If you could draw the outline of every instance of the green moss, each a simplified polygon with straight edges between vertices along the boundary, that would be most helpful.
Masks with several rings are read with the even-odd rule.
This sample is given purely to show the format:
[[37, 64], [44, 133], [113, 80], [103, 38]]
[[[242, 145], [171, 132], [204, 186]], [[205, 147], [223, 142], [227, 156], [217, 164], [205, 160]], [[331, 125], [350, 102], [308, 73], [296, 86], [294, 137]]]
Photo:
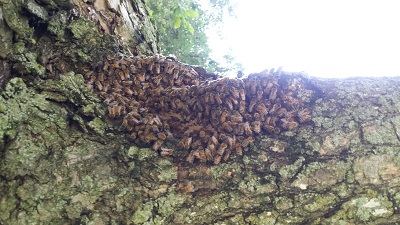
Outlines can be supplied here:
[[105, 130], [107, 126], [100, 118], [97, 117], [92, 120], [93, 121], [88, 122], [88, 126], [97, 133], [103, 135], [105, 132]]
[[294, 163], [290, 165], [286, 165], [281, 168], [279, 168], [279, 173], [283, 180], [284, 178], [285, 180], [293, 177], [297, 172], [301, 166], [302, 166], [305, 159], [304, 157], [299, 157]]
[[158, 161], [157, 159], [157, 164], [159, 173], [157, 177], [160, 182], [170, 182], [177, 179], [177, 168], [173, 163], [166, 159], [159, 159]]
[[252, 174], [248, 174], [244, 179], [239, 182], [238, 186], [238, 190], [244, 193], [250, 194], [251, 193], [255, 193], [260, 186], [260, 177], [256, 176]]
[[146, 202], [148, 203], [143, 204], [141, 208], [139, 209], [132, 215], [131, 220], [134, 224], [142, 224], [148, 221], [152, 218], [153, 212], [153, 204], [150, 202]]
[[391, 121], [382, 121], [382, 125], [365, 126], [363, 129], [363, 139], [367, 142], [371, 144], [379, 146], [386, 145], [398, 145], [399, 141], [393, 128], [393, 125], [389, 122]]
[[277, 223], [277, 219], [278, 215], [276, 212], [272, 211], [264, 211], [264, 212], [257, 214], [252, 214], [246, 218], [245, 219], [246, 222], [250, 224], [263, 225], [274, 225]]
[[0, 222], [8, 220], [17, 206], [17, 205], [19, 201], [16, 196], [15, 193], [16, 188], [18, 185], [18, 181], [15, 180], [13, 181], [6, 182], [2, 180], [0, 182], [0, 190], [4, 190], [0, 192]]
[[157, 209], [157, 214], [164, 218], [171, 216], [174, 212], [175, 214], [175, 208], [176, 208], [182, 205], [185, 201], [186, 197], [181, 194], [171, 193], [170, 193], [164, 197], [161, 197], [156, 200], [158, 206]]
[[31, 1], [27, 1], [26, 5], [26, 9], [31, 13], [36, 16], [45, 21], [46, 20], [47, 20], [49, 15], [48, 14], [46, 10], [35, 2], [36, 1], [29, 0]]
[[66, 37], [65, 36], [65, 30], [67, 23], [67, 13], [65, 12], [60, 12], [55, 15], [51, 17], [50, 21], [48, 22], [48, 26], [47, 28], [49, 32], [56, 36], [59, 41], [64, 41]]
[[137, 155], [137, 159], [140, 161], [146, 161], [151, 159], [157, 157], [157, 152], [152, 150], [153, 149], [147, 148], [141, 148], [138, 153]]
[[336, 203], [337, 198], [335, 194], [325, 194], [323, 195], [318, 195], [314, 197], [313, 198], [311, 202], [311, 203], [304, 205], [304, 209], [309, 212], [324, 211], [326, 211], [329, 207], [330, 206], [337, 204]]
[[392, 208], [392, 203], [386, 199], [370, 198], [365, 197], [361, 197], [353, 200], [351, 202], [348, 206], [353, 209], [349, 210], [350, 215], [355, 217], [358, 221], [366, 222], [375, 217], [386, 217], [392, 214], [393, 212], [391, 206]]
[[290, 209], [294, 207], [293, 200], [287, 197], [283, 196], [281, 197], [279, 197], [275, 198], [274, 203], [276, 209], [280, 211], [282, 211]]
[[21, 7], [22, 6], [16, 2], [18, 1], [12, 1], [10, 2], [2, 5], [3, 10], [2, 10], [4, 18], [10, 28], [17, 33], [20, 37], [25, 39], [30, 38], [33, 33], [34, 29], [29, 26], [29, 23], [28, 18], [20, 14]]

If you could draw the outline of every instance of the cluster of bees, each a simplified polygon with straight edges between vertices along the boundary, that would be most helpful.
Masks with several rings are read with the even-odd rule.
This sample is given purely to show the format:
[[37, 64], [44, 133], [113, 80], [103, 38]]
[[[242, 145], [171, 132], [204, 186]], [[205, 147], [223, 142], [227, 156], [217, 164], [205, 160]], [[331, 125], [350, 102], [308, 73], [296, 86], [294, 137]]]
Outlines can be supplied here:
[[146, 56], [126, 57], [109, 60], [97, 66], [85, 74], [86, 83], [87, 87], [97, 93], [107, 106], [109, 117], [116, 119], [125, 130], [129, 131], [132, 139], [140, 143], [150, 145], [163, 156], [173, 155], [174, 149], [164, 147], [165, 140], [178, 140], [178, 149], [186, 151], [185, 158], [188, 162], [192, 163], [196, 160], [203, 162], [209, 161], [218, 164], [222, 160], [227, 161], [232, 154], [242, 155], [244, 149], [248, 147], [254, 140], [255, 135], [262, 134], [277, 135], [282, 131], [295, 129], [302, 123], [306, 123], [311, 120], [311, 110], [305, 107], [306, 100], [313, 95], [313, 91], [306, 88], [301, 78], [297, 76], [282, 79], [278, 72], [254, 74], [242, 79], [222, 78], [216, 79], [212, 78], [202, 79], [199, 75], [191, 66], [178, 62], [175, 58], [156, 55], [150, 57]]

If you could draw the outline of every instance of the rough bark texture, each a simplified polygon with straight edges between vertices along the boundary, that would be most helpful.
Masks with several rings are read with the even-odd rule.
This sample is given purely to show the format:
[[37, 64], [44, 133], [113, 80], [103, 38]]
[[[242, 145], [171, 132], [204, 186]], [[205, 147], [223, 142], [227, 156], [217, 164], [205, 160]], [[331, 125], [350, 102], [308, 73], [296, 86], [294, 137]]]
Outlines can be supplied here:
[[0, 0], [0, 74], [1, 89], [0, 102], [0, 223], [5, 224], [389, 224], [399, 222], [400, 182], [400, 78], [308, 79], [320, 95], [312, 106], [312, 122], [293, 130], [274, 135], [258, 136], [253, 144], [242, 155], [216, 165], [201, 163], [178, 163], [169, 157], [163, 157], [146, 146], [137, 146], [106, 115], [106, 110], [100, 99], [86, 88], [83, 76], [80, 72], [117, 53], [148, 54], [157, 53], [157, 40], [154, 27], [149, 21], [146, 9], [142, 1], [25, 1]]

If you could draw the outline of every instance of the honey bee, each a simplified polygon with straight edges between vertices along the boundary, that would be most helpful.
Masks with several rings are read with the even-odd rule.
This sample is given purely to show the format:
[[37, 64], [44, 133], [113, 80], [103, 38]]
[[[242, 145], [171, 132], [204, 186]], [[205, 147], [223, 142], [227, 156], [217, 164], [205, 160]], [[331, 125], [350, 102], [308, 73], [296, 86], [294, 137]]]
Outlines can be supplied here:
[[271, 92], [269, 96], [269, 99], [273, 101], [274, 100], [276, 99], [277, 95], [278, 88], [277, 87], [273, 87], [271, 90]]
[[256, 95], [256, 84], [254, 80], [253, 80], [249, 82], [250, 88], [250, 93], [254, 95], [255, 93]]
[[112, 87], [111, 90], [113, 93], [121, 93], [122, 91], [123, 90], [119, 87]]
[[267, 133], [272, 134], [274, 133], [274, 126], [269, 125], [267, 124], [263, 124], [263, 127]]
[[110, 88], [110, 84], [108, 83], [104, 83], [103, 88], [103, 90], [106, 94], [108, 92]]
[[246, 102], [243, 100], [241, 100], [239, 104], [239, 113], [243, 114], [245, 111], [245, 106]]
[[256, 96], [257, 101], [260, 101], [262, 99], [263, 95], [263, 91], [262, 90], [258, 90]]
[[209, 103], [209, 101], [210, 97], [209, 99], [210, 96], [208, 92], [203, 95], [204, 97], [203, 98], [205, 103]]
[[160, 155], [165, 157], [166, 156], [170, 156], [172, 155], [174, 151], [173, 149], [161, 147], [160, 150]]
[[168, 137], [167, 136], [165, 133], [161, 132], [157, 134], [157, 137], [162, 140], [164, 140]]
[[206, 132], [204, 130], [200, 130], [202, 131], [199, 131], [199, 136], [200, 138], [204, 138], [206, 136]]
[[226, 99], [226, 102], [225, 102], [229, 110], [233, 110], [233, 104], [231, 100], [232, 99], [227, 98], [229, 99]]
[[280, 109], [281, 105], [279, 103], [275, 103], [275, 105], [274, 103], [269, 111], [269, 114], [274, 114]]
[[156, 74], [160, 74], [161, 70], [161, 65], [158, 63], [156, 63], [155, 66], [155, 72]]
[[252, 136], [251, 136], [247, 138], [242, 141], [242, 147], [246, 147], [249, 146], [250, 143], [254, 142], [254, 140]]
[[281, 120], [282, 124], [282, 128], [289, 130], [292, 130], [298, 127], [298, 123], [295, 121], [290, 119], [282, 118]]
[[153, 78], [153, 83], [158, 86], [158, 84], [159, 86], [162, 79], [162, 76], [160, 75], [157, 76]]
[[187, 161], [192, 164], [194, 161], [195, 157], [195, 153], [196, 152], [192, 151], [188, 154], [187, 159]]
[[142, 87], [143, 90], [149, 88], [150, 86], [150, 84], [146, 82], [142, 82], [144, 83], [141, 83]]
[[243, 149], [241, 144], [240, 143], [236, 143], [235, 148], [235, 152], [236, 154], [241, 156], [243, 153]]
[[236, 122], [239, 123], [243, 121], [243, 117], [242, 116], [238, 111], [235, 111], [231, 114], [230, 119], [232, 122]]
[[173, 71], [173, 75], [172, 73], [173, 76], [172, 76], [175, 81], [178, 77], [179, 73], [179, 69], [177, 68], [176, 67]]
[[103, 82], [105, 77], [104, 73], [100, 72], [98, 74], [97, 80], [101, 81], [102, 82]]
[[277, 110], [276, 115], [279, 117], [283, 117], [287, 114], [287, 110], [285, 108], [281, 108]]
[[217, 137], [214, 136], [216, 135], [213, 135], [210, 140], [212, 144], [215, 144], [213, 145], [218, 146], [219, 144]]
[[275, 127], [277, 122], [279, 121], [279, 118], [275, 116], [268, 116], [267, 118], [266, 116], [265, 124], [270, 125]]
[[268, 110], [266, 106], [265, 107], [264, 103], [261, 103], [257, 105], [256, 109], [260, 114], [265, 116], [266, 115], [268, 114]]
[[223, 159], [225, 161], [227, 161], [229, 158], [231, 153], [231, 149], [229, 147], [225, 152]]
[[130, 138], [134, 140], [137, 139], [137, 133], [136, 132], [132, 132], [130, 136]]
[[239, 97], [240, 93], [239, 95], [239, 90], [234, 87], [231, 87], [230, 90], [229, 90], [233, 97], [233, 98], [238, 99], [239, 99], [240, 95]]
[[221, 128], [226, 131], [230, 133], [234, 130], [233, 129], [230, 124], [231, 123], [225, 122], [223, 124], [222, 122]]
[[229, 148], [234, 148], [236, 140], [236, 137], [235, 136], [231, 137], [227, 136], [225, 140], [226, 140], [226, 144], [227, 143]]
[[215, 102], [215, 100], [214, 95], [215, 97], [214, 93], [210, 92], [209, 95], [209, 102], [210, 104], [214, 104]]
[[192, 137], [186, 137], [182, 139], [178, 144], [178, 146], [182, 147], [184, 149], [188, 150], [190, 147], [192, 143]]
[[136, 74], [137, 70], [135, 66], [133, 64], [129, 66], [129, 69], [130, 73], [135, 74]]
[[201, 161], [199, 162], [203, 162], [203, 163], [207, 161], [207, 157], [203, 147], [199, 147], [197, 150], [198, 153], [197, 158]]
[[223, 155], [228, 146], [227, 145], [226, 143], [222, 143], [218, 149], [217, 152], [218, 153], [216, 154]]
[[[210, 140], [207, 146], [208, 149], [214, 154], [216, 150], [216, 146], [213, 142], [212, 144], [212, 141]], [[217, 139], [216, 141], [218, 142]]]
[[163, 140], [159, 139], [158, 140], [154, 142], [153, 146], [153, 150], [158, 151], [156, 150], [160, 149], [161, 145], [163, 144]]
[[143, 133], [142, 139], [145, 143], [149, 143], [153, 141], [157, 141], [153, 144], [153, 149], [156, 150], [158, 150], [162, 143], [162, 140], [158, 140], [156, 136], [152, 133]]
[[311, 114], [310, 116], [311, 110], [307, 108], [300, 110], [297, 115], [299, 119], [300, 124], [301, 123], [304, 123], [310, 121], [311, 119]]
[[238, 105], [239, 103], [238, 99], [234, 98], [231, 96], [228, 98], [231, 100], [234, 105]]
[[252, 131], [248, 122], [244, 122], [246, 123], [243, 123], [243, 127], [246, 135], [249, 136], [253, 135], [252, 134]]
[[153, 119], [154, 123], [158, 126], [162, 126], [162, 123], [159, 117], [158, 116], [157, 114]]
[[145, 72], [142, 72], [138, 74], [135, 76], [135, 79], [142, 83], [143, 82], [145, 81]]
[[220, 94], [218, 93], [217, 92], [214, 96], [216, 103], [220, 105], [222, 104], [222, 100]]
[[172, 72], [175, 68], [175, 66], [173, 62], [169, 61], [166, 62], [165, 73], [168, 74], [172, 74]]
[[274, 127], [273, 133], [277, 135], [278, 134], [282, 131], [281, 130], [279, 127]]
[[148, 63], [148, 69], [149, 71], [153, 71], [154, 65], [154, 61], [152, 60], [151, 59]]
[[192, 149], [196, 149], [200, 147], [202, 147], [202, 143], [201, 140], [197, 140], [191, 144]]
[[192, 181], [189, 181], [187, 185], [184, 186], [183, 184], [179, 184], [177, 188], [178, 191], [181, 191], [186, 194], [191, 193], [196, 191], [196, 190], [193, 184], [192, 185]]
[[96, 88], [100, 91], [104, 90], [103, 89], [103, 86], [100, 81], [96, 81], [95, 84]]
[[102, 71], [103, 70], [104, 71], [108, 71], [109, 66], [109, 62], [107, 61], [105, 61], [103, 67]]
[[110, 66], [112, 68], [119, 69], [120, 67], [119, 60], [115, 59], [111, 61]]
[[126, 94], [127, 92], [128, 96], [132, 96], [134, 93], [130, 88], [126, 87], [125, 86], [124, 90]]
[[226, 119], [228, 115], [228, 112], [224, 111], [221, 113], [220, 120], [221, 124], [222, 123], [226, 122]]
[[114, 116], [115, 118], [115, 107], [113, 106], [108, 106], [108, 109], [109, 117], [113, 118]]
[[213, 160], [213, 156], [211, 150], [208, 148], [207, 147], [204, 151], [206, 156], [207, 161], [212, 161]]
[[271, 81], [270, 83], [267, 84], [264, 90], [264, 93], [268, 95], [269, 94], [271, 90], [274, 85]]
[[214, 164], [217, 165], [220, 163], [222, 156], [220, 155], [216, 155], [214, 158]]
[[86, 87], [90, 90], [93, 90], [93, 83], [86, 83]]
[[259, 121], [255, 121], [252, 123], [253, 127], [253, 131], [256, 133], [260, 133], [261, 131], [261, 122]]
[[123, 69], [123, 72], [125, 80], [126, 80], [130, 79], [130, 71], [127, 69]]
[[243, 101], [247, 100], [246, 99], [245, 94], [245, 90], [244, 89], [240, 89], [239, 91], [240, 99]]
[[256, 101], [255, 100], [251, 100], [249, 104], [249, 108], [248, 111], [251, 112], [253, 111], [255, 104], [256, 106]]

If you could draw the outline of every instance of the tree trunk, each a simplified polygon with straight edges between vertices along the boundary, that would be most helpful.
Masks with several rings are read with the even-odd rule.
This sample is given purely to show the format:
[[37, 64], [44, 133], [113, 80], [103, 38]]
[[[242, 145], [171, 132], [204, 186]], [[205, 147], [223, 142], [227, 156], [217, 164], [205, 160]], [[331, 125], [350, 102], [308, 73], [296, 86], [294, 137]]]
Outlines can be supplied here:
[[[237, 83], [245, 92], [245, 110], [250, 117], [242, 116], [252, 127], [256, 113], [263, 114], [262, 107], [250, 111], [251, 100], [266, 97], [271, 104], [264, 115], [262, 132], [253, 127], [242, 135], [254, 138], [254, 143], [244, 144], [245, 139], [236, 139], [244, 152], [213, 153], [211, 158], [202, 156], [189, 144], [188, 151], [177, 143], [190, 137], [200, 141], [200, 132], [194, 136], [190, 129], [211, 129], [222, 138], [217, 140], [223, 144], [222, 131], [229, 130], [221, 120], [209, 125], [207, 116], [195, 117], [209, 102], [204, 102], [195, 110], [171, 109], [164, 111], [156, 106], [161, 97], [150, 90], [137, 97], [147, 116], [160, 118], [163, 124], [168, 124], [174, 137], [164, 142], [160, 151], [153, 150], [157, 141], [146, 144], [145, 130], [133, 131], [124, 125], [123, 114], [106, 101], [111, 95], [104, 93], [104, 83], [90, 82], [91, 74], [101, 71], [105, 65], [123, 59], [135, 66], [135, 79], [142, 69], [147, 75], [151, 63], [162, 56], [144, 57], [129, 57], [129, 55], [155, 55], [158, 51], [155, 29], [149, 19], [146, 7], [142, 1], [23, 1], [1, 0], [0, 5], [0, 86], [0, 224], [276, 224], [389, 224], [399, 221], [400, 143], [400, 78], [366, 78], [332, 79], [310, 78], [300, 74], [290, 74], [283, 72], [264, 72], [250, 75], [239, 82], [235, 79], [221, 79], [197, 67], [192, 67], [170, 59], [155, 63], [163, 73], [167, 73], [167, 60], [182, 71], [189, 71], [197, 76], [187, 82], [193, 86], [182, 85], [174, 88], [181, 96], [187, 87], [191, 101], [201, 101], [206, 97], [199, 89], [225, 96], [219, 107], [212, 107], [219, 103], [210, 103], [211, 113], [221, 109], [228, 111], [227, 122], [233, 122], [235, 113], [240, 111], [238, 104], [229, 107], [230, 96], [220, 89], [225, 83], [230, 91]], [[284, 115], [269, 129], [267, 118], [274, 115], [274, 105], [279, 105], [293, 115]], [[177, 100], [170, 87], [163, 87], [163, 94]], [[276, 89], [275, 95], [265, 89], [270, 82]], [[122, 82], [115, 71], [109, 77]], [[165, 127], [156, 127], [159, 132], [169, 134]], [[184, 117], [190, 118], [189, 122], [179, 123]], [[259, 86], [252, 92], [252, 82]], [[264, 92], [257, 98], [260, 86]]]

